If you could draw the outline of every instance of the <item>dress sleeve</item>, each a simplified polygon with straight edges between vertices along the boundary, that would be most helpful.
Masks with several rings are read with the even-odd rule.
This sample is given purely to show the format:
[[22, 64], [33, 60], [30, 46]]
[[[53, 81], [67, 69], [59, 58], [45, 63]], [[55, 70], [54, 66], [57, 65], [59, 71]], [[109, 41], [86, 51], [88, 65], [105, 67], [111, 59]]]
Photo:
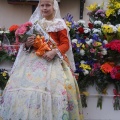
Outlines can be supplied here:
[[58, 32], [59, 43], [58, 48], [62, 55], [63, 54], [64, 54], [68, 51], [69, 47], [69, 40], [67, 35], [67, 31], [68, 30], [64, 29], [59, 31]]

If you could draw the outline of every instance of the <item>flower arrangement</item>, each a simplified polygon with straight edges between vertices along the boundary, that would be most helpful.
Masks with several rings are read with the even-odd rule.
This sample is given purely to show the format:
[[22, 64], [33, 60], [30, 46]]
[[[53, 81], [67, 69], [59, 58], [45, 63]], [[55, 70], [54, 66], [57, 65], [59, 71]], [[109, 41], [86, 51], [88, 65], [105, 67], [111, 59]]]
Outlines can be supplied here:
[[3, 43], [4, 36], [5, 36], [9, 39], [9, 43], [12, 44], [16, 43], [15, 42], [15, 32], [19, 26], [15, 24], [13, 25], [11, 25], [8, 29], [7, 31], [5, 28], [1, 28], [0, 31], [0, 39]]
[[9, 60], [13, 62], [15, 61], [19, 48], [19, 46], [18, 45], [14, 45], [12, 46], [0, 46], [0, 62], [2, 62], [6, 60]]
[[113, 25], [119, 24], [120, 18], [120, 1], [118, 0], [109, 0], [108, 3], [108, 7], [106, 8], [108, 8], [105, 13], [106, 15], [106, 21], [111, 23]]
[[102, 5], [99, 5], [96, 3], [92, 4], [90, 6], [86, 7], [90, 12], [88, 12], [90, 22], [92, 22], [92, 24], [95, 20], [99, 20], [103, 22], [104, 22], [106, 17], [105, 10], [103, 9], [104, 5], [104, 3], [100, 4]]
[[102, 32], [105, 38], [109, 41], [113, 40], [114, 39], [120, 39], [120, 27], [119, 23], [120, 19], [120, 1], [118, 0], [109, 0], [108, 3], [107, 9], [105, 11], [104, 8], [104, 3], [101, 5], [96, 4], [98, 3], [91, 4], [90, 6], [86, 7], [90, 12], [88, 12], [89, 17], [91, 22], [94, 23], [95, 20], [100, 20], [103, 24], [102, 28]]
[[[106, 12], [103, 8], [103, 4], [100, 6], [96, 3], [86, 8], [92, 11], [90, 12], [89, 13], [89, 17], [93, 17], [95, 19], [90, 19], [90, 24], [89, 22], [86, 26], [85, 21], [81, 20], [80, 20], [76, 22], [73, 20], [73, 16], [69, 14], [64, 18], [67, 26], [69, 27], [70, 31], [69, 30], [71, 41], [72, 47], [74, 55], [75, 63], [76, 67], [76, 71], [79, 75], [77, 80], [81, 94], [82, 103], [83, 107], [87, 107], [87, 97], [90, 93], [86, 90], [90, 85], [94, 85], [95, 86], [99, 96], [98, 95], [97, 107], [102, 108], [103, 95], [102, 94], [106, 95], [107, 93], [108, 86], [113, 83], [114, 87], [113, 93], [114, 95], [114, 101], [113, 106], [115, 110], [119, 110], [120, 109], [119, 105], [120, 93], [120, 71], [120, 66], [119, 61], [120, 57], [120, 53], [119, 47], [120, 49], [119, 42], [119, 34], [120, 28], [119, 24], [115, 25], [113, 25], [109, 22], [107, 22], [106, 16]], [[104, 19], [102, 18], [100, 17], [104, 17]], [[105, 14], [103, 15], [100, 14]]]
[[5, 28], [0, 30], [0, 62], [3, 62], [5, 60], [9, 60], [13, 62], [14, 62], [14, 61], [16, 58], [19, 47], [20, 46], [16, 44], [15, 41], [15, 32], [18, 27], [18, 25], [13, 25], [11, 26], [10, 26], [8, 30], [5, 30]]
[[[71, 42], [74, 55], [75, 62], [76, 68], [76, 73], [79, 73], [78, 82], [79, 87], [82, 94], [83, 94], [81, 98], [82, 98], [82, 103], [83, 107], [87, 107], [86, 97], [89, 93], [87, 92], [87, 88], [91, 85], [96, 85], [96, 90], [97, 90], [99, 94], [106, 94], [106, 92], [105, 92], [109, 83], [109, 81], [103, 81], [104, 75], [100, 69], [101, 64], [105, 63], [104, 59], [107, 55], [107, 50], [105, 45], [107, 44], [107, 41], [103, 39], [101, 25], [103, 24], [102, 22], [97, 20], [92, 23], [88, 23], [88, 25], [85, 24], [85, 21], [81, 20], [80, 20], [77, 22], [75, 22], [71, 19], [69, 18], [74, 18], [69, 15], [67, 19], [65, 21], [70, 24], [71, 24], [71, 28], [70, 26], [68, 26], [70, 29], [70, 36], [72, 40]], [[97, 106], [101, 108], [102, 108], [102, 97], [100, 96], [98, 100]]]
[[10, 41], [10, 45], [11, 44], [15, 43], [15, 33], [19, 26], [16, 24], [12, 25], [11, 25], [8, 30], [9, 30], [9, 33], [7, 34], [6, 35]]
[[16, 39], [16, 43], [22, 42], [26, 42], [25, 41], [29, 35], [27, 33], [31, 28], [32, 27], [32, 23], [31, 22], [27, 22], [19, 26], [17, 30], [15, 32]]

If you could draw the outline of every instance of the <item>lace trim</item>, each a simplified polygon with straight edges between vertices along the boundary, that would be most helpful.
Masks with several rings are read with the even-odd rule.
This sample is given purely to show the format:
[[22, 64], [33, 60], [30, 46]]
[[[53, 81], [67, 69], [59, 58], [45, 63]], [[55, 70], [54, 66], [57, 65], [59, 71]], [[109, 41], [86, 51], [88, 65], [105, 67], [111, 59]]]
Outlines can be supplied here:
[[64, 29], [68, 29], [67, 28], [65, 24], [64, 20], [60, 19], [56, 19], [52, 21], [49, 21], [45, 19], [42, 19], [42, 20], [38, 22], [43, 29], [47, 32], [56, 32], [60, 31]]

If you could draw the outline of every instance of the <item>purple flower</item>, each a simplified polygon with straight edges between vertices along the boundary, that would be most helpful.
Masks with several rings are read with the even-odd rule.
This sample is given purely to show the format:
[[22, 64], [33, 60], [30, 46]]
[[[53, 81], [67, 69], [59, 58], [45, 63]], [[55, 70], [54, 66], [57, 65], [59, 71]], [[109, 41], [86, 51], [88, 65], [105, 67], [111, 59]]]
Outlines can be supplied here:
[[95, 14], [95, 15], [100, 14], [105, 14], [105, 11], [101, 9], [100, 9], [96, 11]]

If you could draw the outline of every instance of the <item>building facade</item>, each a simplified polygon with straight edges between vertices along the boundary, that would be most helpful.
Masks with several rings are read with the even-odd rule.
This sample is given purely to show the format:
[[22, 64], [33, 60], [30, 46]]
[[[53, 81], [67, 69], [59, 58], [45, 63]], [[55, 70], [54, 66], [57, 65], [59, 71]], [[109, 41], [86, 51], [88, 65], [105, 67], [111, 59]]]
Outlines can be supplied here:
[[[10, 28], [8, 27], [14, 24], [21, 24], [29, 20], [30, 17], [32, 13], [32, 7], [31, 5], [27, 5], [13, 4], [8, 4], [7, 0], [0, 0], [0, 27]], [[63, 17], [69, 13], [73, 15], [75, 21], [79, 20], [80, 16], [80, 0], [60, 0], [60, 4], [59, 2], [61, 12], [61, 16]], [[92, 3], [94, 3], [94, 0], [84, 0], [86, 1], [84, 5], [83, 19], [86, 21], [90, 20], [89, 19], [87, 15], [88, 10], [87, 12], [86, 6], [88, 6]], [[102, 2], [101, 0], [97, 0], [97, 3], [101, 3]]]

